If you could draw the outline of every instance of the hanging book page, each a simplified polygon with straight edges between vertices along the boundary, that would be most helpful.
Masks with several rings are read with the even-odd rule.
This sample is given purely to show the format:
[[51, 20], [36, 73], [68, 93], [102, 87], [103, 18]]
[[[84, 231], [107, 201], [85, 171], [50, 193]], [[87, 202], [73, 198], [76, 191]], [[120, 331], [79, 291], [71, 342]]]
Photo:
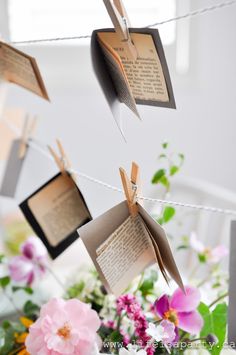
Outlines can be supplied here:
[[1, 79], [18, 85], [42, 97], [47, 100], [49, 99], [45, 86], [35, 59], [21, 51], [5, 43], [0, 41], [0, 77]]
[[167, 272], [176, 282], [183, 289], [182, 280], [175, 262], [165, 233], [162, 227], [138, 204], [139, 214], [135, 217], [131, 217], [127, 205], [127, 201], [123, 202], [114, 207], [96, 219], [79, 229], [79, 233], [93, 261], [103, 283], [108, 291], [113, 293], [117, 296], [123, 292], [134, 278], [142, 272], [145, 268], [154, 263], [157, 262], [162, 273], [168, 283]]
[[41, 187], [24, 201], [19, 205], [29, 223], [36, 233], [42, 240], [46, 246], [52, 258], [56, 258], [60, 254], [79, 237], [77, 229], [88, 222], [92, 219], [91, 215], [84, 199], [80, 191], [71, 176], [66, 173], [59, 173]]
[[[139, 116], [136, 105], [137, 104], [157, 106], [171, 108], [176, 108], [172, 86], [168, 68], [163, 48], [158, 30], [146, 28], [140, 29], [129, 28], [131, 38], [139, 55], [136, 60], [131, 57], [126, 42], [122, 41], [113, 29], [102, 29], [94, 31], [92, 35], [91, 48], [92, 60], [95, 73], [106, 97], [109, 105], [116, 119], [118, 115], [116, 106], [118, 102], [124, 102], [137, 116]], [[106, 75], [102, 74], [106, 71]], [[112, 94], [110, 91], [112, 87]]]
[[24, 158], [20, 158], [21, 139], [17, 139], [12, 142], [12, 143], [9, 155], [6, 164], [5, 172], [4, 173], [0, 190], [0, 194], [1, 196], [10, 197], [14, 198], [15, 196], [16, 191], [19, 178], [22, 170], [25, 157]]

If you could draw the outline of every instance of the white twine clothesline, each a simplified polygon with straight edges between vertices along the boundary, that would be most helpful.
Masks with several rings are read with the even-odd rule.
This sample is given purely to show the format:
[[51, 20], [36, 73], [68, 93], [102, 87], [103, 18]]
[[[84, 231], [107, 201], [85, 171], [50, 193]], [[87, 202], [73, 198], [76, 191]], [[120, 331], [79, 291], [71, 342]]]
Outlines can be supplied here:
[[[201, 15], [230, 6], [236, 5], [236, 0], [231, 0], [229, 1], [221, 2], [221, 3], [197, 10], [188, 13], [175, 17], [163, 21], [157, 22], [146, 26], [144, 27], [149, 28], [154, 27], [181, 20], [188, 18], [190, 18]], [[27, 44], [42, 43], [59, 41], [74, 40], [86, 39], [91, 38], [91, 35], [82, 35], [80, 36], [56, 37], [52, 38], [36, 39], [30, 40], [16, 41], [10, 42], [15, 45], [23, 44]]]
[[[236, 210], [226, 209], [204, 205], [187, 203], [170, 200], [161, 199], [157, 198], [153, 198], [142, 196], [138, 196], [139, 199], [153, 203], [158, 203], [164, 205], [169, 205], [198, 210], [209, 212], [222, 214], [227, 215], [236, 216]], [[124, 193], [122, 189], [119, 188], [98, 179], [92, 177], [84, 173], [78, 171], [74, 169], [68, 169], [68, 172], [75, 175], [102, 186], [106, 188], [120, 193]], [[30, 139], [28, 143], [29, 146], [37, 151], [42, 154], [49, 159], [53, 161], [54, 160], [50, 153], [45, 150], [42, 146], [42, 144], [34, 139]]]

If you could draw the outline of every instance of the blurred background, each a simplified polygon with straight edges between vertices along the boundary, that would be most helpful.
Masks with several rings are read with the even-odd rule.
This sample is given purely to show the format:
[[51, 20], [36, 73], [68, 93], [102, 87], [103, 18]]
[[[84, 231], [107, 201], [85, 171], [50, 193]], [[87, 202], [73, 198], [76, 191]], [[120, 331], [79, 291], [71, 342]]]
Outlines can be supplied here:
[[[177, 110], [143, 106], [138, 106], [142, 121], [137, 120], [126, 108], [122, 107], [123, 126], [127, 142], [121, 136], [93, 72], [90, 59], [89, 39], [38, 44], [16, 45], [19, 49], [37, 58], [50, 98], [49, 103], [14, 85], [0, 83], [0, 119], [20, 110], [38, 116], [38, 123], [35, 137], [44, 145], [55, 144], [55, 138], [61, 139], [75, 169], [115, 186], [121, 187], [118, 169], [121, 165], [128, 170], [133, 159], [141, 166], [143, 195], [151, 197], [163, 197], [163, 190], [151, 184], [152, 175], [162, 166], [158, 159], [163, 141], [169, 142], [170, 148], [185, 155], [185, 162], [180, 173], [173, 181], [172, 192], [165, 197], [184, 202], [236, 209], [236, 166], [234, 162], [235, 143], [236, 95], [235, 87], [236, 67], [236, 47], [235, 43], [236, 21], [236, 5], [212, 12], [159, 26], [172, 81], [177, 106]], [[73, 0], [32, 1], [28, 0], [0, 0], [0, 33], [4, 40], [14, 42], [35, 39], [87, 35], [97, 28], [112, 27], [102, 0], [89, 0], [85, 2]], [[0, 197], [0, 208], [2, 236], [1, 247], [4, 251], [9, 241], [6, 230], [19, 218], [16, 205], [57, 172], [56, 165], [30, 147], [21, 176], [15, 201]], [[171, 235], [181, 237], [195, 231], [200, 239], [207, 245], [215, 245], [221, 242], [227, 245], [229, 241], [229, 231], [231, 216], [178, 208], [176, 221], [167, 225], [167, 232]], [[124, 0], [133, 27], [144, 26], [184, 14], [191, 11], [221, 3], [217, 0]], [[121, 194], [80, 177], [78, 183], [87, 201], [94, 218], [123, 199]], [[55, 269], [66, 271], [89, 257], [79, 240], [54, 262]], [[146, 202], [146, 206], [152, 214], [157, 214], [160, 208], [158, 204]], [[22, 238], [29, 232], [20, 229], [18, 224], [15, 238]], [[178, 260], [182, 270], [191, 262], [191, 254], [189, 260]], [[0, 172], [3, 176], [5, 160], [0, 160]]]

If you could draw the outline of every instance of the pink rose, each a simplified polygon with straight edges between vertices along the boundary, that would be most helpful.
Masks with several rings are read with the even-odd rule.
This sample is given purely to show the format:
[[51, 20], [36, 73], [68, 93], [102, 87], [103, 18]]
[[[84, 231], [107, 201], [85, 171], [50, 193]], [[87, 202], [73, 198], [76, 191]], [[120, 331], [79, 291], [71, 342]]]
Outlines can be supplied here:
[[28, 336], [26, 339], [26, 350], [32, 355], [87, 355], [92, 353], [92, 350], [96, 340], [96, 332], [99, 328], [101, 324], [100, 320], [96, 312], [90, 308], [90, 306], [76, 299], [66, 300], [54, 298], [42, 307], [40, 312], [40, 316], [36, 322], [30, 327]]

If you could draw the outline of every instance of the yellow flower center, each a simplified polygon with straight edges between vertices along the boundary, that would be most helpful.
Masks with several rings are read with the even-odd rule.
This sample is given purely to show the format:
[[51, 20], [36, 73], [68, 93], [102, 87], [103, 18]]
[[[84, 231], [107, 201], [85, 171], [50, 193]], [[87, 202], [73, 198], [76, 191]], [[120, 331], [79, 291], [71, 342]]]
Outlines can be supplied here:
[[65, 323], [63, 327], [59, 329], [58, 328], [57, 335], [58, 335], [66, 340], [70, 338], [71, 330], [70, 326], [66, 323]]
[[175, 326], [178, 326], [179, 321], [177, 315], [176, 311], [173, 309], [172, 309], [168, 310], [168, 311], [164, 313], [164, 319], [166, 319], [175, 324]]

